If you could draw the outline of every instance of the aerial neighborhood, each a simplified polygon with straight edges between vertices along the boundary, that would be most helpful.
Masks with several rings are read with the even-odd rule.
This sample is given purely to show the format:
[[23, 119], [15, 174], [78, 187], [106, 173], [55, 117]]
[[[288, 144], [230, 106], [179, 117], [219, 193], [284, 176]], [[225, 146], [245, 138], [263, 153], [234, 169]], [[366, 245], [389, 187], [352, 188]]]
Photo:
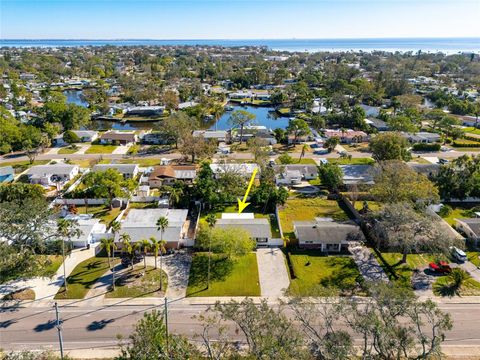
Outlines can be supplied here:
[[[349, 332], [337, 330], [337, 318], [346, 320], [338, 329], [346, 328], [365, 315], [355, 301], [370, 298], [376, 300], [372, 313], [379, 327], [363, 333], [370, 343], [383, 342], [377, 338], [395, 324], [406, 328], [408, 348], [398, 356], [377, 354], [366, 359], [434, 358], [456, 319], [436, 304], [477, 301], [480, 298], [480, 56], [465, 54], [378, 52], [278, 52], [264, 47], [181, 46], [0, 48], [0, 299], [5, 306], [64, 308], [210, 304], [224, 319], [240, 324], [238, 315], [255, 303], [261, 308], [280, 299], [293, 299], [289, 308], [303, 325], [320, 310], [307, 307], [306, 299], [338, 299], [329, 311], [334, 330], [322, 329], [316, 352], [301, 359], [353, 359], [349, 354], [325, 356], [327, 337], [338, 350], [337, 335], [355, 342]], [[271, 308], [272, 319], [287, 326], [271, 336], [288, 349], [281, 359], [297, 358], [283, 334], [292, 331], [288, 320]], [[101, 323], [105, 328], [130, 329], [136, 320]], [[392, 308], [402, 303], [401, 321], [391, 314], [380, 317], [385, 306]], [[4, 323], [6, 335], [21, 323]], [[432, 316], [418, 327], [419, 318]], [[361, 325], [349, 329], [360, 334]], [[267, 322], [257, 328], [268, 330]]]

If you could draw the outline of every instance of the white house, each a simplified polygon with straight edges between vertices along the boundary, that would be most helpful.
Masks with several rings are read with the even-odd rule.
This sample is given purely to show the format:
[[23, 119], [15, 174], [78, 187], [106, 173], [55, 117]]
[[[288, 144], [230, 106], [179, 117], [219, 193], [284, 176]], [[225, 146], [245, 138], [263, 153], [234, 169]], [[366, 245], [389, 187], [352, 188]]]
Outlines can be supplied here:
[[318, 170], [317, 166], [311, 165], [292, 164], [290, 165], [275, 165], [274, 170], [276, 174], [276, 185], [294, 185], [298, 184], [302, 181], [315, 180], [318, 176]]
[[45, 186], [53, 186], [59, 183], [65, 183], [71, 180], [79, 174], [79, 168], [77, 165], [59, 164], [55, 164], [51, 165], [41, 165], [33, 166], [27, 170], [26, 174], [28, 178], [30, 183], [35, 184], [39, 184]]
[[89, 244], [93, 244], [100, 241], [104, 237], [108, 236], [106, 226], [105, 224], [101, 223], [99, 219], [89, 218], [83, 218], [83, 214], [79, 216], [69, 216], [65, 217], [76, 221], [80, 232], [80, 235], [71, 239], [74, 247], [79, 248], [87, 247]]
[[105, 171], [109, 169], [114, 169], [118, 171], [126, 179], [134, 178], [139, 172], [139, 168], [138, 164], [97, 164], [92, 168], [92, 172], [94, 172]]
[[250, 178], [255, 170], [259, 170], [258, 164], [248, 163], [216, 163], [210, 164], [210, 168], [211, 168], [213, 172], [215, 177], [218, 178], [222, 173], [226, 173], [231, 172], [239, 174], [245, 177]]

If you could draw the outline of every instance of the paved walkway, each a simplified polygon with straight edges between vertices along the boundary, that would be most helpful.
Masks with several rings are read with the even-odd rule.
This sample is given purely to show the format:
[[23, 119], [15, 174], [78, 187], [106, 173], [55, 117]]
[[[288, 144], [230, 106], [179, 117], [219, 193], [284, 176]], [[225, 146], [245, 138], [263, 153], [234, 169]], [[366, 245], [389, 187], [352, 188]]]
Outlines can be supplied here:
[[358, 244], [353, 244], [349, 246], [349, 250], [352, 254], [352, 257], [356, 264], [361, 274], [366, 281], [389, 281], [388, 277], [385, 273], [383, 269], [379, 264], [377, 260], [371, 251], [366, 247], [362, 245]]
[[[0, 286], [0, 297], [11, 292], [28, 288], [33, 290], [35, 293], [35, 302], [39, 302], [45, 300], [52, 300], [63, 284], [64, 280], [63, 271], [63, 265], [61, 265], [54, 276], [52, 278], [40, 277], [24, 280], [20, 280], [9, 282]], [[67, 277], [79, 263], [95, 255], [95, 248], [92, 247], [88, 250], [74, 250], [66, 259], [66, 273]]]
[[87, 145], [82, 145], [79, 149], [75, 154], [85, 154], [85, 152], [89, 149], [91, 145], [89, 144], [85, 144]]
[[127, 154], [128, 151], [130, 147], [130, 145], [125, 145], [127, 146], [120, 145], [112, 151], [112, 154]]
[[261, 293], [263, 297], [279, 297], [283, 296], [285, 291], [289, 286], [289, 278], [283, 253], [279, 248], [273, 248], [263, 249], [261, 248], [256, 251], [259, 274]]
[[480, 269], [475, 266], [474, 264], [469, 261], [467, 261], [459, 265], [459, 267], [468, 272], [472, 277], [472, 278], [478, 282], [480, 282]]
[[58, 147], [55, 147], [51, 148], [45, 153], [50, 155], [53, 154], [58, 154], [58, 151], [62, 148]]

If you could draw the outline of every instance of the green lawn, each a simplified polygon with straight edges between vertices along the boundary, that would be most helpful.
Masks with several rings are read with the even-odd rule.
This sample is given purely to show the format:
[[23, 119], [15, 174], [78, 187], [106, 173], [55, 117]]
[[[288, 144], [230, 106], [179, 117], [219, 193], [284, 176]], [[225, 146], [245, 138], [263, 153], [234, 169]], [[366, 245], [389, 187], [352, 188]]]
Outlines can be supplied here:
[[461, 205], [457, 205], [447, 204], [452, 207], [452, 211], [451, 212], [448, 216], [444, 216], [443, 218], [449, 225], [454, 226], [455, 226], [455, 220], [453, 219], [460, 219], [471, 218], [475, 217], [474, 210], [472, 210], [472, 206]]
[[480, 267], [480, 251], [468, 251], [466, 252], [468, 260], [475, 265], [475, 266]]
[[62, 264], [63, 262], [63, 257], [60, 255], [38, 255], [40, 256], [46, 260], [46, 262], [44, 268], [44, 275], [50, 277], [54, 275]]
[[331, 217], [336, 220], [340, 221], [349, 219], [348, 215], [340, 206], [338, 201], [334, 200], [329, 200], [317, 197], [299, 197], [289, 198], [284, 206], [280, 208], [279, 213], [281, 226], [285, 236], [293, 236], [293, 221], [303, 221], [314, 220], [315, 217]]
[[467, 127], [462, 129], [464, 132], [465, 133], [475, 134], [476, 135], [480, 135], [480, 129], [479, 129], [472, 127]]
[[79, 147], [75, 148], [67, 147], [62, 147], [58, 152], [58, 154], [71, 154], [76, 153], [79, 149]]
[[118, 146], [112, 145], [103, 145], [98, 144], [94, 145], [91, 145], [85, 152], [85, 154], [109, 154], [113, 152], [117, 147]]
[[432, 286], [434, 294], [438, 296], [447, 296], [451, 297], [456, 295], [461, 296], [480, 296], [480, 283], [475, 280], [471, 278], [466, 280], [462, 286], [458, 289], [452, 288], [451, 281], [448, 276], [441, 276], [434, 282]]
[[94, 217], [99, 219], [108, 226], [109, 226], [112, 221], [118, 216], [120, 212], [120, 208], [115, 208], [111, 209], [107, 206], [101, 205], [89, 205], [88, 207], [82, 206], [76, 206], [77, 214], [93, 214]]
[[193, 257], [189, 278], [189, 282], [187, 290], [187, 296], [192, 297], [221, 296], [260, 296], [260, 289], [256, 254], [252, 253], [242, 257], [233, 259], [229, 259], [220, 254], [213, 254], [211, 264], [211, 279], [209, 289], [206, 289], [207, 281], [208, 258], [207, 253], [195, 253]]
[[345, 295], [364, 294], [361, 285], [363, 280], [353, 259], [348, 256], [327, 256], [317, 251], [312, 250], [308, 251], [297, 251], [289, 255], [294, 277], [290, 281], [289, 293], [294, 296], [334, 296]]
[[[368, 205], [368, 208], [373, 212], [379, 211], [381, 207], [381, 205], [379, 202], [373, 201], [366, 201]], [[357, 200], [354, 205], [355, 209], [359, 211], [363, 209], [364, 203], [364, 201], [358, 200]]]
[[[374, 254], [380, 264], [384, 269], [386, 273], [390, 278], [392, 280], [396, 280], [400, 284], [409, 287], [411, 286], [411, 278], [414, 270], [426, 266], [431, 262], [439, 260], [446, 260], [441, 255], [429, 254], [411, 254], [407, 255], [407, 264], [401, 264], [399, 263], [402, 258], [402, 254], [393, 252], [382, 252], [381, 255], [384, 261], [374, 251]], [[389, 269], [390, 269], [398, 276], [397, 280], [395, 277]]]
[[[301, 159], [295, 158], [293, 158], [293, 160], [292, 164], [312, 165], [317, 165], [317, 164], [314, 160], [310, 158], [305, 158], [305, 157]], [[281, 164], [281, 163], [277, 157], [276, 162], [277, 164]]]
[[327, 160], [331, 163], [339, 165], [372, 165], [376, 162], [371, 158], [353, 158], [349, 159], [345, 158], [330, 158]]
[[156, 269], [151, 266], [147, 266], [146, 272], [142, 263], [135, 266], [133, 270], [127, 269], [115, 282], [116, 286], [115, 290], [107, 293], [104, 297], [111, 298], [122, 298], [145, 297], [163, 297], [167, 288], [168, 280], [166, 273], [163, 271], [162, 291], [159, 290], [160, 278], [160, 268]]
[[[54, 299], [81, 299], [85, 297], [88, 292], [101, 276], [102, 276], [109, 270], [107, 257], [92, 257], [78, 264], [67, 279], [68, 286], [68, 290], [64, 291], [63, 286], [56, 295]], [[119, 259], [113, 259], [112, 264], [118, 263]]]
[[125, 159], [116, 160], [116, 163], [125, 164], [137, 164], [141, 167], [145, 167], [152, 166], [160, 165], [160, 158], [145, 158], [137, 157], [136, 155], [136, 157]]

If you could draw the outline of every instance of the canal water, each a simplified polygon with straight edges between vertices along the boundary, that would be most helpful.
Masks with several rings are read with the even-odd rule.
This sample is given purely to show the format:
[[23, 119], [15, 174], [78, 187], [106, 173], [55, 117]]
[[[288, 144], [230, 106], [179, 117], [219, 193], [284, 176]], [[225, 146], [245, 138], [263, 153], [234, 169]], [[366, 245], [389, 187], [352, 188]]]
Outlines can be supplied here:
[[[209, 129], [216, 130], [228, 130], [232, 127], [229, 121], [232, 113], [232, 111], [240, 109], [245, 110], [255, 115], [255, 118], [250, 125], [262, 125], [270, 129], [280, 128], [284, 129], [288, 126], [289, 120], [287, 117], [279, 117], [275, 112], [274, 107], [263, 107], [245, 106], [233, 105], [233, 110], [230, 111], [225, 111], [216, 124], [212, 121], [205, 123], [203, 127]], [[89, 128], [93, 130], [104, 130], [108, 129], [123, 130], [149, 130], [154, 126], [155, 122], [121, 122], [105, 120], [93, 120]], [[88, 103], [84, 98], [81, 90], [68, 90], [63, 92], [67, 99], [67, 103], [73, 103], [82, 106], [87, 107]]]

